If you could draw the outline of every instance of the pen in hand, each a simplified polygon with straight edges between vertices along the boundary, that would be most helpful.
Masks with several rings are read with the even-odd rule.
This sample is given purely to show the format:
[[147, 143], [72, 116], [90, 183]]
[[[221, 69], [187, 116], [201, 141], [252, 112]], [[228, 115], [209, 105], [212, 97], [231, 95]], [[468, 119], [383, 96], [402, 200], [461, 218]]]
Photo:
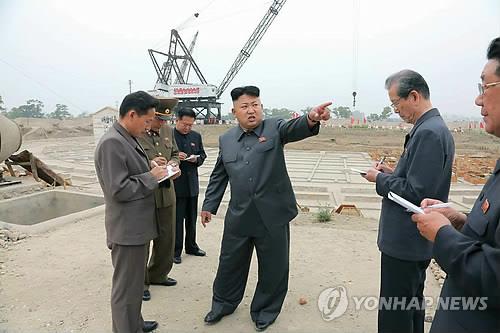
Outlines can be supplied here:
[[386, 156], [383, 156], [377, 164], [377, 166], [378, 166], [384, 163], [384, 162], [386, 158]]

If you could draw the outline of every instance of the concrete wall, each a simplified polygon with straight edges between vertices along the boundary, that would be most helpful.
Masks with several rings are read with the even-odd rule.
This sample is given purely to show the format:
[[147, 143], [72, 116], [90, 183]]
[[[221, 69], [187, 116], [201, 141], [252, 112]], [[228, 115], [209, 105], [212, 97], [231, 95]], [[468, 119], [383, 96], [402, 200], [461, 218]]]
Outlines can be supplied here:
[[87, 194], [65, 191], [53, 190], [0, 201], [0, 222], [19, 225], [33, 225], [48, 220], [96, 207], [104, 204], [104, 197]]

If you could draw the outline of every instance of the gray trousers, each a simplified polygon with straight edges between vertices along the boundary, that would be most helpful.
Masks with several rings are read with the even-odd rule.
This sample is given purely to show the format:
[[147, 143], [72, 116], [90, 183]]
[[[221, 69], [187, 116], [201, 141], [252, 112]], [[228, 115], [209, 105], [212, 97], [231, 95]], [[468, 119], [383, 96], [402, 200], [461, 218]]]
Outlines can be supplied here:
[[[155, 216], [158, 227], [158, 237], [153, 240], [153, 245], [151, 257], [145, 271], [144, 290], [148, 290], [150, 283], [155, 282], [159, 283], [166, 279], [172, 268], [173, 262], [175, 242], [176, 218], [175, 214], [176, 212], [175, 205], [170, 205], [172, 206], [161, 208], [156, 208], [156, 212]], [[149, 256], [149, 243], [148, 245], [146, 255], [146, 263], [148, 262]]]
[[112, 323], [112, 329], [114, 333], [142, 333], [144, 324], [141, 312], [143, 290], [144, 270], [140, 268], [145, 266], [146, 245], [131, 246], [127, 246], [116, 244], [107, 244], [111, 251], [111, 256], [114, 269], [112, 280], [111, 301]]

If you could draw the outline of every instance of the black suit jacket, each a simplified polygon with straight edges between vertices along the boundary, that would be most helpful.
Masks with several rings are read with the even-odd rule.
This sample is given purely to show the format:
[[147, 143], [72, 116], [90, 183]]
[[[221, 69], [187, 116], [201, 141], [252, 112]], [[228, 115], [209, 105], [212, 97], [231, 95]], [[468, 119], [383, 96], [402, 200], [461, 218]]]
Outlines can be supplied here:
[[439, 113], [437, 109], [431, 109], [420, 117], [406, 138], [404, 146], [404, 151], [395, 169], [392, 174], [380, 173], [376, 179], [376, 192], [383, 197], [379, 226], [378, 243], [380, 251], [388, 255], [402, 260], [417, 261], [429, 260], [432, 255], [432, 243], [421, 236], [415, 224], [411, 219], [411, 214], [401, 206], [386, 197], [390, 190], [418, 206], [424, 198], [435, 198], [447, 203], [450, 186], [452, 167], [454, 156], [454, 143], [452, 135]]
[[194, 197], [199, 195], [198, 167], [202, 165], [207, 157], [203, 147], [202, 138], [198, 132], [192, 131], [185, 135], [182, 134], [175, 129], [174, 130], [174, 135], [179, 151], [186, 153], [188, 155], [200, 155], [197, 159], [196, 163], [185, 161], [181, 161], [180, 166], [181, 172], [181, 176], [175, 179], [174, 182], [176, 197]]
[[206, 191], [202, 210], [216, 214], [228, 183], [230, 183], [231, 197], [224, 222], [235, 226], [253, 224], [258, 213], [266, 226], [283, 225], [291, 221], [297, 214], [296, 200], [289, 177], [287, 172], [283, 147], [286, 143], [301, 140], [319, 133], [319, 124], [310, 130], [306, 116], [287, 121], [274, 118], [264, 120], [258, 127], [249, 133], [244, 133], [240, 126], [230, 129], [219, 138], [219, 154]]
[[438, 310], [432, 325], [431, 332], [472, 332], [476, 333], [487, 332], [500, 332], [500, 185], [500, 159], [496, 165], [494, 172], [484, 187], [473, 207], [462, 230], [458, 231], [451, 226], [442, 227], [438, 232], [435, 240], [433, 253], [436, 261], [448, 274], [442, 289], [441, 296], [444, 300], [451, 297], [472, 297], [471, 302], [478, 301], [478, 307], [474, 310], [466, 310], [463, 303], [459, 302], [459, 309], [450, 311]]

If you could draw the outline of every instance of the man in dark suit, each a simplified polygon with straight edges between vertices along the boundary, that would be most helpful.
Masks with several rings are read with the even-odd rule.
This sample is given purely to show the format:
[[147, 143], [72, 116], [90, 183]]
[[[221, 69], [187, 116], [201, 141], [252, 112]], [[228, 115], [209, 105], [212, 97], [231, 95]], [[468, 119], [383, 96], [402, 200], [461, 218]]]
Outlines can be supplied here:
[[114, 269], [112, 281], [111, 302], [113, 332], [148, 332], [154, 330], [159, 324], [154, 321], [143, 321], [141, 312], [145, 263], [147, 244], [158, 235], [154, 217], [155, 206], [153, 192], [158, 186], [158, 180], [166, 176], [167, 170], [163, 167], [158, 166], [151, 168], [146, 154], [136, 139], [145, 134], [146, 129], [152, 121], [158, 101], [145, 92], [139, 91], [126, 96], [120, 106], [119, 119], [104, 135], [96, 147], [95, 156], [96, 173], [105, 198], [105, 221], [107, 245], [110, 250]]
[[[180, 174], [178, 174], [161, 182], [158, 188], [154, 191], [156, 215], [155, 216], [158, 229], [158, 236], [153, 241], [153, 246], [150, 260], [148, 255], [149, 263], [146, 268], [145, 276], [143, 300], [147, 301], [151, 299], [151, 294], [149, 289], [149, 285], [173, 286], [177, 284], [176, 280], [168, 276], [172, 268], [173, 263], [175, 236], [175, 204], [176, 198], [172, 180]], [[145, 135], [139, 138], [139, 142], [144, 149], [150, 161], [154, 161], [157, 165], [171, 165], [174, 169], [178, 169], [179, 162], [179, 152], [174, 138], [173, 129], [165, 123], [170, 117], [170, 110], [177, 104], [178, 100], [160, 97], [157, 97], [159, 101], [159, 105], [156, 110], [155, 115], [151, 124]]]
[[[177, 114], [176, 125], [174, 131], [175, 139], [179, 148], [179, 152], [181, 176], [174, 180], [176, 197], [176, 226], [175, 247], [174, 262], [180, 265], [183, 246], [183, 241], [185, 244], [185, 253], [196, 256], [206, 256], [205, 251], [201, 250], [196, 242], [196, 225], [199, 189], [198, 169], [204, 162], [206, 158], [206, 154], [203, 147], [201, 135], [192, 129], [196, 116], [194, 110], [187, 108], [177, 108]], [[184, 241], [184, 224], [186, 232]]]
[[[403, 70], [392, 75], [387, 79], [385, 84], [393, 109], [405, 121], [414, 125], [409, 134], [405, 137], [404, 151], [394, 170], [381, 163], [369, 169], [364, 177], [368, 180], [376, 183], [376, 192], [383, 197], [379, 224], [378, 245], [381, 252], [381, 280], [380, 288], [381, 306], [378, 313], [378, 332], [404, 332], [423, 333], [425, 312], [423, 293], [427, 269], [432, 255], [432, 243], [420, 235], [408, 212], [403, 207], [387, 198], [390, 191], [417, 205], [426, 197], [435, 197], [447, 202], [450, 187], [452, 167], [454, 156], [454, 142], [451, 134], [437, 109], [432, 106], [428, 85], [419, 73], [409, 70]], [[416, 303], [418, 306], [409, 306]]]
[[[424, 199], [421, 206], [425, 208], [425, 214], [413, 215], [412, 219], [416, 222], [420, 233], [430, 241], [434, 242], [433, 255], [436, 261], [447, 274], [440, 296], [441, 303], [452, 302], [453, 308], [438, 307], [431, 328], [431, 333], [457, 333], [466, 332], [481, 333], [500, 332], [500, 177], [500, 158], [491, 175], [476, 201], [470, 213], [466, 215], [451, 208], [426, 208], [431, 205], [442, 203], [442, 200]], [[480, 106], [486, 132], [500, 138], [500, 37], [492, 41], [487, 52], [488, 61], [484, 67], [479, 86], [479, 95], [474, 102]], [[473, 308], [469, 304], [476, 304]]]
[[319, 121], [329, 119], [328, 102], [316, 107], [306, 115], [287, 122], [281, 119], [264, 119], [259, 89], [253, 86], [234, 88], [230, 93], [233, 101], [233, 113], [240, 125], [230, 129], [219, 138], [219, 154], [207, 188], [201, 214], [203, 225], [211, 221], [211, 214], [216, 214], [228, 183], [231, 189], [231, 199], [225, 216], [223, 237], [217, 273], [213, 287], [213, 295], [211, 311], [205, 316], [205, 323], [210, 324], [218, 322], [222, 317], [234, 312], [243, 297], [254, 247], [256, 248], [259, 265], [258, 283], [251, 306], [251, 317], [258, 331], [264, 330], [275, 321], [280, 311], [287, 292], [289, 267], [289, 223], [297, 214], [296, 201], [290, 180], [287, 173], [283, 148], [286, 143], [300, 140], [319, 133]]

